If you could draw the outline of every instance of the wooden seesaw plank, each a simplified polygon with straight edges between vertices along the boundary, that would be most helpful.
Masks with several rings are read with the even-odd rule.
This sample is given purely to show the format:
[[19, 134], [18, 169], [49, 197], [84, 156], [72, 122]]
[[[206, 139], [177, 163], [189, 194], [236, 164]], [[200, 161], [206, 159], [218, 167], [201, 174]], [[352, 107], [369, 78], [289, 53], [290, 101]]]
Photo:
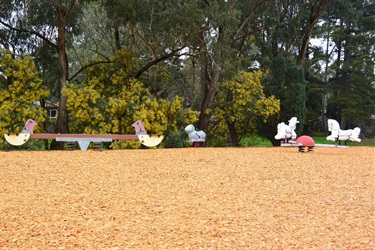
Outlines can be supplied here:
[[104, 142], [108, 142], [114, 140], [138, 140], [144, 145], [148, 147], [152, 147], [156, 146], [161, 143], [164, 137], [163, 135], [151, 135], [145, 134], [133, 135], [111, 134], [61, 134], [39, 133], [31, 134], [29, 139], [54, 139], [58, 141], [68, 141], [70, 142], [75, 141], [79, 143], [81, 150], [86, 150], [91, 142], [97, 142], [101, 141]]
[[30, 139], [46, 139], [67, 138], [107, 138], [115, 140], [138, 140], [138, 135], [132, 135], [112, 134], [64, 134], [44, 133], [36, 133], [34, 134], [30, 134]]

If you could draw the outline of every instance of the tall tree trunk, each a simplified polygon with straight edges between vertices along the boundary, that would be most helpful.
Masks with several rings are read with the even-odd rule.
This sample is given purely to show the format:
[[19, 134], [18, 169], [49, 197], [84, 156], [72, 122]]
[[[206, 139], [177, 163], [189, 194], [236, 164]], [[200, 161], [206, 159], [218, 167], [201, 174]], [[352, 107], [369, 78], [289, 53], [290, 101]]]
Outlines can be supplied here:
[[198, 124], [198, 128], [207, 132], [208, 127], [209, 123], [209, 117], [207, 113], [206, 115], [206, 112], [210, 105], [210, 101], [208, 100], [212, 99], [209, 86], [210, 86], [210, 78], [208, 74], [208, 64], [207, 51], [206, 44], [204, 40], [204, 31], [203, 31], [201, 32], [200, 32], [198, 37], [200, 45], [199, 58], [200, 58], [199, 63], [200, 61], [200, 79], [201, 91], [200, 112]]
[[[61, 4], [61, 0], [56, 2], [56, 8], [58, 19], [58, 30], [57, 49], [59, 61], [60, 69], [60, 95], [58, 112], [57, 123], [55, 133], [69, 133], [68, 124], [68, 115], [66, 106], [67, 102], [67, 97], [61, 92], [67, 85], [69, 77], [68, 58], [66, 52], [65, 42], [66, 40], [66, 24], [67, 16], [72, 8], [76, 1], [72, 0], [68, 8], [66, 8]], [[63, 149], [64, 143], [60, 142], [53, 141], [51, 144], [51, 149], [59, 150]]]
[[[210, 114], [206, 113], [208, 109], [212, 108], [212, 104], [217, 93], [219, 74], [219, 65], [215, 64], [214, 63], [214, 68], [212, 72], [212, 77], [208, 77], [208, 74], [206, 69], [208, 65], [203, 65], [201, 64], [201, 92], [202, 96], [201, 103], [201, 107], [198, 128], [204, 131], [208, 131], [210, 119]], [[203, 77], [202, 75], [203, 73], [204, 75]]]
[[[201, 95], [201, 104], [199, 120], [198, 125], [199, 129], [208, 132], [211, 114], [207, 113], [208, 109], [213, 108], [212, 104], [217, 93], [218, 89], [218, 85], [220, 74], [221, 65], [219, 64], [220, 60], [220, 56], [221, 52], [220, 49], [214, 53], [216, 57], [216, 60], [212, 61], [208, 59], [207, 45], [204, 39], [204, 31], [200, 32], [198, 39], [200, 43], [200, 73]], [[219, 29], [219, 37], [218, 42], [220, 42], [220, 34], [223, 30]], [[209, 73], [209, 67], [212, 67], [210, 75]], [[208, 136], [209, 139], [209, 133]]]
[[328, 130], [327, 123], [326, 111], [327, 107], [328, 93], [327, 91], [329, 83], [329, 71], [328, 73], [329, 65], [329, 37], [327, 37], [325, 54], [326, 58], [325, 65], [324, 78], [324, 82], [325, 86], [322, 98], [322, 108], [321, 112], [322, 122], [322, 130], [325, 134]]

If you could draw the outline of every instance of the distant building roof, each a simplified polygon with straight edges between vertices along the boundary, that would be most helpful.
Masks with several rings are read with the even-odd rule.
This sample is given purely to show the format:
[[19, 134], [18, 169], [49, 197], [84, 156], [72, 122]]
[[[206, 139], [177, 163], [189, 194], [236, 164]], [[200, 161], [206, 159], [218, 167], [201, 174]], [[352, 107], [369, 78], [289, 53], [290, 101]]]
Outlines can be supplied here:
[[48, 109], [58, 109], [58, 105], [49, 101], [45, 101], [45, 108]]

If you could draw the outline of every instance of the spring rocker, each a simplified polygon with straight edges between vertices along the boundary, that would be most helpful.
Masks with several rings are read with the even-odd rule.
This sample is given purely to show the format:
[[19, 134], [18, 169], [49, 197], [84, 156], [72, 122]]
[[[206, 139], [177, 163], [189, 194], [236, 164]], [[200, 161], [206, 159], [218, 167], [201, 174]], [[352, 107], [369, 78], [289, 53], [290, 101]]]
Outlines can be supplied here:
[[32, 119], [28, 119], [20, 134], [4, 134], [6, 141], [12, 145], [17, 146], [23, 145], [30, 139], [53, 139], [57, 141], [62, 141], [67, 143], [76, 142], [78, 143], [81, 150], [84, 151], [88, 149], [90, 143], [94, 143], [111, 142], [114, 140], [138, 140], [144, 145], [148, 147], [152, 147], [156, 146], [161, 143], [164, 137], [163, 135], [149, 135], [143, 125], [141, 121], [136, 121], [131, 125], [135, 128], [136, 134], [134, 135], [112, 134], [71, 134], [49, 133], [33, 133], [34, 127], [38, 124]]
[[[297, 118], [294, 117], [289, 120], [289, 126], [282, 122], [278, 124], [277, 129], [278, 133], [274, 138], [281, 141], [280, 146], [298, 146], [300, 152], [312, 152], [315, 146], [322, 147], [349, 148], [346, 144], [348, 142], [361, 142], [361, 139], [359, 138], [360, 130], [359, 126], [353, 129], [345, 130], [341, 130], [339, 124], [336, 120], [332, 119], [327, 120], [328, 125], [328, 129], [331, 133], [331, 135], [327, 136], [326, 140], [335, 142], [335, 144], [318, 144], [314, 142], [313, 138], [307, 135], [303, 135], [297, 138], [297, 136], [294, 130], [296, 128]], [[345, 142], [345, 145], [340, 145], [341, 140]], [[304, 149], [307, 148], [307, 150]]]
[[188, 134], [189, 140], [188, 142], [192, 142], [194, 147], [200, 147], [200, 146], [205, 144], [206, 133], [204, 131], [200, 130], [201, 131], [196, 131], [194, 125], [190, 124], [185, 128], [185, 132]]
[[326, 139], [334, 142], [339, 143], [342, 141], [346, 143], [347, 141], [351, 142], [352, 141], [357, 142], [361, 142], [361, 140], [359, 137], [361, 130], [358, 126], [353, 129], [345, 130], [341, 130], [339, 124], [336, 120], [332, 119], [328, 119], [327, 121], [328, 125], [328, 129], [331, 133], [331, 135], [327, 136]]
[[277, 126], [277, 134], [275, 135], [275, 139], [277, 140], [281, 140], [284, 142], [289, 142], [289, 140], [293, 140], [292, 141], [296, 140], [297, 136], [295, 132], [296, 126], [299, 122], [296, 117], [292, 117], [288, 122], [290, 123], [288, 125], [283, 122], [279, 123]]
[[[293, 117], [288, 121], [288, 125], [283, 122], [282, 122], [277, 125], [277, 134], [275, 135], [275, 139], [280, 141], [280, 146], [298, 146], [298, 152], [305, 152], [309, 152], [313, 151], [315, 144], [314, 140], [311, 137], [304, 135], [297, 138], [297, 135], [295, 131], [296, 127], [299, 122], [297, 118], [298, 117]], [[308, 149], [305, 151], [305, 147], [306, 148]]]

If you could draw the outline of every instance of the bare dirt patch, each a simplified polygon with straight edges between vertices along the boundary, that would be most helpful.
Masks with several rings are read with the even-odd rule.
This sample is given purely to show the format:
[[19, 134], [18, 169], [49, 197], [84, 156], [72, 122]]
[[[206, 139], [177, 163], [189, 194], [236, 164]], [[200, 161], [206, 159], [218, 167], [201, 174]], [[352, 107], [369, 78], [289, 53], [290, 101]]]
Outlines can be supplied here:
[[0, 152], [0, 249], [83, 249], [252, 249], [261, 248], [284, 249], [374, 249], [374, 213], [375, 147], [352, 147], [345, 149], [317, 148], [311, 153], [298, 153], [296, 148], [203, 148], [96, 151], [59, 151], [55, 152], [23, 151]]

